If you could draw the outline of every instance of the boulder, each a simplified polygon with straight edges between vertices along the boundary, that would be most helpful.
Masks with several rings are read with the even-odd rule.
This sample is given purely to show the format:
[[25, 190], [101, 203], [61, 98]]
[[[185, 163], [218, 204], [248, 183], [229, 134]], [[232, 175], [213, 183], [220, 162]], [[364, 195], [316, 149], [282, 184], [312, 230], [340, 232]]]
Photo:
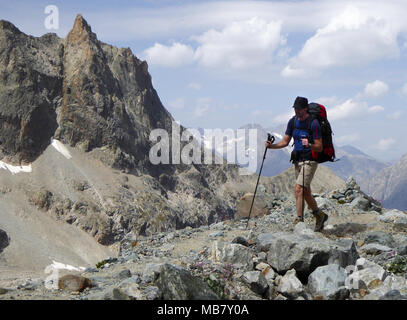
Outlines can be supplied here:
[[319, 238], [297, 233], [289, 233], [282, 232], [271, 234], [260, 234], [257, 240], [258, 248], [269, 248], [267, 262], [279, 273], [284, 273], [291, 269], [295, 269], [299, 277], [306, 280], [311, 272], [312, 273], [317, 267], [326, 265], [330, 263], [336, 263], [344, 268], [349, 265], [354, 264], [359, 256], [356, 250], [356, 246], [351, 239], [341, 239], [337, 241], [333, 241], [323, 237]]
[[238, 269], [240, 267], [246, 270], [253, 270], [253, 253], [251, 249], [240, 244], [236, 243], [231, 243], [225, 242], [215, 241], [212, 246], [212, 260], [217, 262], [228, 263], [235, 265]]
[[257, 270], [261, 271], [264, 276], [265, 276], [266, 280], [272, 280], [276, 277], [276, 273], [274, 271], [271, 267], [271, 266], [266, 263], [262, 262], [258, 264], [257, 264], [255, 268]]
[[370, 207], [370, 203], [369, 200], [368, 200], [362, 196], [357, 196], [350, 204], [351, 207], [356, 209], [364, 211], [368, 211]]
[[365, 244], [373, 243], [377, 243], [388, 247], [393, 248], [395, 244], [395, 241], [391, 233], [386, 232], [382, 231], [374, 231], [369, 233], [368, 233], [364, 240]]
[[163, 299], [170, 300], [219, 300], [218, 296], [210, 289], [208, 285], [199, 278], [191, 275], [189, 271], [173, 264], [166, 263], [161, 266], [160, 273], [155, 283], [155, 284], [159, 289], [162, 294]]
[[362, 251], [368, 254], [375, 255], [377, 255], [381, 253], [391, 251], [392, 249], [390, 247], [376, 243], [369, 243], [364, 245], [359, 249]]
[[389, 273], [379, 265], [364, 258], [360, 258], [356, 263], [356, 266], [353, 272], [347, 277], [346, 284], [349, 288], [357, 291], [362, 289], [366, 290], [376, 288], [381, 285], [386, 278]]
[[5, 231], [1, 229], [0, 230], [0, 254], [9, 244], [9, 237]]
[[341, 300], [346, 299], [349, 295], [349, 290], [345, 286], [345, 281], [347, 277], [347, 272], [337, 264], [331, 264], [319, 267], [313, 272], [312, 272], [308, 278], [308, 282], [307, 287], [312, 296], [322, 296], [323, 299], [328, 300]]
[[355, 243], [352, 239], [346, 238], [342, 238], [331, 242], [331, 249], [329, 263], [335, 263], [339, 265], [344, 268], [351, 265], [354, 265], [359, 257]]
[[287, 271], [285, 275], [281, 277], [278, 283], [277, 290], [279, 292], [283, 295], [290, 299], [295, 299], [301, 296], [305, 295], [304, 288], [303, 284], [301, 282], [296, 276], [296, 272], [294, 269], [290, 269], [292, 270]]
[[265, 277], [262, 273], [261, 271], [248, 271], [243, 274], [242, 279], [245, 283], [249, 285], [250, 289], [254, 292], [260, 295], [263, 295], [266, 291], [268, 287], [268, 285], [267, 281]]
[[405, 242], [400, 243], [397, 247], [396, 249], [397, 253], [397, 254], [402, 255], [407, 255], [407, 241], [403, 241]]
[[239, 237], [235, 237], [232, 241], [232, 243], [235, 243], [240, 244], [246, 247], [249, 247], [249, 244], [247, 240], [243, 237], [241, 236], [237, 236]]
[[[244, 196], [239, 199], [235, 216], [235, 219], [239, 219], [246, 218], [249, 216], [250, 209], [254, 194], [252, 193], [246, 193]], [[256, 196], [253, 205], [250, 217], [252, 218], [255, 217], [261, 217], [268, 214], [268, 209], [266, 203], [258, 196]]]
[[72, 292], [81, 292], [87, 288], [93, 287], [92, 286], [92, 281], [89, 279], [85, 277], [76, 275], [66, 275], [58, 279], [58, 289], [60, 289]]

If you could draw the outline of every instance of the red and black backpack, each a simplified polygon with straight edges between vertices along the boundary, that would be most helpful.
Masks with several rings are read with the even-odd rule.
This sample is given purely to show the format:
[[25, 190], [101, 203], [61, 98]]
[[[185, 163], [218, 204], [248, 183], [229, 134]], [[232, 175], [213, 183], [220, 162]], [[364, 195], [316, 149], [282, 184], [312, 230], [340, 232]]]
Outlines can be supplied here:
[[[332, 131], [331, 126], [327, 118], [327, 114], [326, 109], [323, 105], [316, 103], [310, 103], [308, 107], [308, 112], [310, 116], [308, 122], [308, 131], [310, 132], [310, 136], [312, 137], [311, 128], [311, 123], [315, 118], [319, 123], [321, 128], [321, 132], [323, 148], [321, 152], [312, 151], [312, 159], [318, 163], [322, 163], [328, 161], [335, 162], [335, 151], [332, 140]], [[295, 125], [296, 122], [294, 118], [293, 124]]]

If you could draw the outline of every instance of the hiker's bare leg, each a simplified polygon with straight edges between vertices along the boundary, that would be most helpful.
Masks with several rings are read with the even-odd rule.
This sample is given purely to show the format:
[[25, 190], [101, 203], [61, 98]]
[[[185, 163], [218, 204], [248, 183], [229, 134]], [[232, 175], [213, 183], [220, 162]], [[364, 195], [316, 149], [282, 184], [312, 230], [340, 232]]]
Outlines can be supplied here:
[[[303, 194], [303, 187], [300, 185], [296, 184], [295, 187], [296, 206], [297, 216], [301, 218], [303, 210], [302, 206], [303, 204], [302, 198]], [[304, 199], [310, 208], [314, 211], [318, 209], [317, 203], [312, 195], [312, 192], [310, 187], [304, 189]]]
[[[303, 189], [301, 185], [296, 184], [295, 187], [296, 206], [297, 215], [298, 217], [302, 217], [303, 207], [303, 203], [302, 198], [303, 194], [302, 191]], [[304, 198], [305, 200], [305, 197]]]
[[311, 210], [316, 211], [318, 209], [318, 205], [317, 205], [316, 201], [312, 195], [311, 187], [309, 187], [305, 189], [304, 198], [308, 205], [311, 209]]

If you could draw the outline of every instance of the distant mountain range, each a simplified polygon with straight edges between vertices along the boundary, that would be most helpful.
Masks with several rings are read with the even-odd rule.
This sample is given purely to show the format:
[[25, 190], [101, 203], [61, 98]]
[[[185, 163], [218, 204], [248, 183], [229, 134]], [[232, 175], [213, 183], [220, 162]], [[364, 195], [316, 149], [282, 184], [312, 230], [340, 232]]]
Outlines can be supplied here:
[[399, 161], [392, 165], [383, 169], [366, 181], [367, 191], [374, 197], [382, 201], [382, 205], [387, 208], [395, 208], [401, 210], [407, 211], [407, 154], [405, 154]]

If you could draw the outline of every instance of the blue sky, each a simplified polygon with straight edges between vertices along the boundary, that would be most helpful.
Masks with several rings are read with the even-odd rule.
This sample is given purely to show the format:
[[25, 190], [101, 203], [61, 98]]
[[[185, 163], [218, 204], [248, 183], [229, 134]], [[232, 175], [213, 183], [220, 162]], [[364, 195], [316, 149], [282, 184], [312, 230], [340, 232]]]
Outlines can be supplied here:
[[[121, 47], [129, 47], [137, 57], [148, 62], [154, 85], [164, 105], [181, 124], [188, 127], [215, 128], [237, 128], [248, 123], [257, 123], [267, 128], [285, 124], [293, 113], [291, 106], [297, 95], [325, 104], [335, 134], [334, 141], [340, 145], [350, 144], [383, 161], [393, 161], [407, 153], [407, 144], [403, 141], [407, 135], [407, 75], [406, 68], [407, 46], [407, 2], [403, 0], [376, 0], [255, 1], [208, 1], [184, 0], [106, 1], [0, 1], [0, 19], [10, 20], [23, 32], [37, 36], [54, 31], [62, 38], [71, 30], [76, 14], [81, 12], [101, 41]], [[59, 21], [58, 30], [48, 30], [43, 23], [48, 16], [44, 11], [49, 4], [58, 7]]]

